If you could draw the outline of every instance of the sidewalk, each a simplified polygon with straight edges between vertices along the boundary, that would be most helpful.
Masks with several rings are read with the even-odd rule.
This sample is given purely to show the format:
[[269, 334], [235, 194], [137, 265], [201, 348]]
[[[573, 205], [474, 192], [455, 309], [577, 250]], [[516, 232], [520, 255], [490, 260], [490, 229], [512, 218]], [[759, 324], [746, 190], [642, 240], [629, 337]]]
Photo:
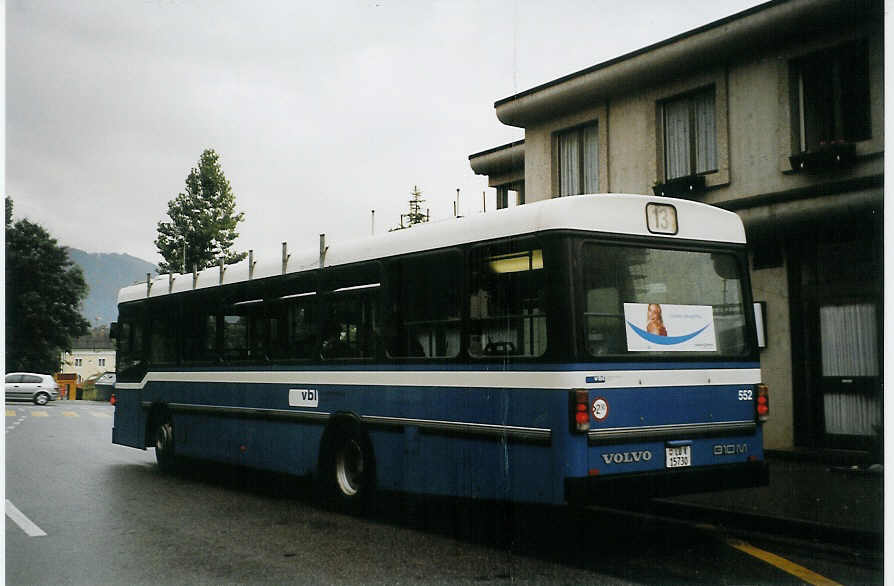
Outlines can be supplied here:
[[757, 531], [780, 533], [802, 537], [833, 540], [843, 543], [857, 542], [870, 547], [882, 543], [884, 519], [883, 514], [883, 498], [884, 476], [880, 467], [862, 468], [832, 465], [820, 462], [768, 454], [767, 459], [770, 469], [770, 484], [765, 487], [681, 496], [662, 500], [666, 503], [671, 503], [683, 513], [705, 522], [730, 523]]

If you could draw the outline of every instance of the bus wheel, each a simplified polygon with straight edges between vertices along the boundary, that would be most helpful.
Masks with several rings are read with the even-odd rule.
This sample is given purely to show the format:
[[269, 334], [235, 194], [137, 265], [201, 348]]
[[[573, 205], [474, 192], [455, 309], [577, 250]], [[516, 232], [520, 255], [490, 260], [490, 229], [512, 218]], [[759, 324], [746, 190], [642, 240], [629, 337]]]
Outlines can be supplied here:
[[364, 512], [368, 506], [374, 487], [374, 459], [370, 442], [366, 434], [355, 426], [333, 429], [327, 447], [323, 463], [323, 479], [326, 486], [326, 492], [335, 507], [343, 511], [358, 514]]
[[155, 433], [155, 450], [156, 458], [159, 468], [164, 472], [169, 472], [173, 470], [175, 466], [175, 450], [174, 431], [173, 424], [170, 417], [165, 417], [156, 428]]

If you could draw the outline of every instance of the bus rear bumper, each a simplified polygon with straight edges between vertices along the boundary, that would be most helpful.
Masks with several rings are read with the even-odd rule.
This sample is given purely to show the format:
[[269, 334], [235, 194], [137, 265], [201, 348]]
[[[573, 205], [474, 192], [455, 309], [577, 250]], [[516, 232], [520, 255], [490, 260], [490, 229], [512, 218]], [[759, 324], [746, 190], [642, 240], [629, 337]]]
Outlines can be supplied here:
[[743, 463], [681, 469], [652, 471], [644, 473], [565, 478], [565, 491], [566, 501], [570, 504], [600, 504], [610, 502], [630, 502], [649, 498], [672, 496], [681, 494], [756, 487], [768, 485], [769, 481], [769, 469], [766, 461], [752, 461]]

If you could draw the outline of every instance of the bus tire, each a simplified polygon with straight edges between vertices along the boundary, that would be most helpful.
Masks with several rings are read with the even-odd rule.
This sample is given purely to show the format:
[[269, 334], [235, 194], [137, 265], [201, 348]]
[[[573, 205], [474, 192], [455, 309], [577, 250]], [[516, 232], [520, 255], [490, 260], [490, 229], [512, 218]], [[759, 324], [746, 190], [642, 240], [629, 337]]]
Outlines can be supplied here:
[[155, 441], [155, 451], [157, 463], [162, 472], [170, 472], [175, 469], [176, 459], [174, 432], [173, 422], [169, 415], [166, 415], [159, 419], [154, 433]]
[[375, 484], [375, 462], [371, 443], [368, 436], [358, 424], [342, 424], [327, 430], [327, 437], [321, 457], [321, 476], [323, 492], [330, 505], [341, 511], [353, 514], [361, 514], [367, 511], [370, 504]]

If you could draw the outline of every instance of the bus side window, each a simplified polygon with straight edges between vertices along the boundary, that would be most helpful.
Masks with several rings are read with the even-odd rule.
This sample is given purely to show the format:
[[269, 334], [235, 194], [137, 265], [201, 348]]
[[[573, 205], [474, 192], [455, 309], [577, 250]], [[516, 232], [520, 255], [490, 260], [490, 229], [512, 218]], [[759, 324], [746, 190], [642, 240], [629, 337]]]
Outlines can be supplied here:
[[223, 307], [223, 319], [219, 322], [222, 328], [222, 354], [225, 361], [248, 361], [258, 363], [267, 361], [269, 357], [267, 349], [268, 341], [269, 325], [265, 310], [265, 304], [261, 290], [244, 292], [238, 296], [230, 299]]
[[269, 334], [270, 344], [269, 351], [273, 358], [305, 360], [314, 359], [317, 349], [317, 307], [318, 299], [316, 277], [304, 274], [290, 279], [273, 292], [269, 310]]
[[547, 346], [547, 336], [545, 300], [546, 280], [542, 247], [537, 239], [520, 239], [474, 248], [471, 254], [469, 266], [470, 274], [469, 312], [470, 322], [469, 353], [475, 357], [507, 356], [538, 357], [545, 353]]
[[222, 352], [225, 360], [242, 360], [248, 357], [248, 321], [247, 316], [236, 314], [228, 313], [223, 316], [223, 343]]
[[178, 361], [177, 323], [177, 315], [173, 307], [163, 306], [156, 306], [152, 308], [153, 315], [150, 325], [150, 364], [172, 364]]
[[118, 330], [116, 340], [117, 350], [119, 357], [119, 362], [130, 357], [132, 344], [131, 340], [132, 332], [132, 324], [128, 322], [120, 321], [118, 326]]
[[325, 359], [348, 358], [367, 358], [375, 355], [376, 296], [367, 291], [348, 294], [346, 293], [329, 299], [327, 313], [322, 342], [322, 354]]
[[117, 357], [116, 368], [117, 372], [122, 372], [126, 371], [128, 367], [132, 366], [135, 360], [133, 349], [133, 344], [132, 340], [133, 334], [133, 324], [125, 321], [119, 321], [119, 330], [117, 340]]
[[119, 336], [117, 340], [117, 350], [118, 360], [116, 364], [117, 373], [124, 373], [133, 368], [144, 364], [145, 360], [144, 351], [145, 346], [143, 337], [145, 332], [143, 325], [143, 320], [145, 316], [145, 301], [123, 305], [119, 308]]
[[389, 314], [387, 318], [386, 334], [387, 352], [391, 357], [450, 358], [458, 356], [460, 344], [460, 324], [459, 291], [462, 274], [462, 256], [457, 250], [444, 253], [428, 254], [395, 261], [389, 265], [388, 300]]
[[182, 331], [183, 335], [183, 360], [189, 362], [219, 362], [219, 356], [217, 350], [217, 298], [206, 293], [184, 301], [184, 315]]
[[316, 345], [316, 331], [314, 319], [314, 310], [313, 300], [306, 300], [302, 302], [289, 304], [287, 315], [287, 331], [289, 346], [292, 350], [291, 355], [297, 358], [312, 358]]
[[307, 359], [312, 358], [316, 343], [316, 332], [314, 320], [314, 299], [299, 299], [281, 300], [272, 307], [269, 325], [270, 350], [274, 358], [297, 359]]
[[325, 311], [321, 341], [321, 354], [324, 359], [357, 358], [370, 358], [376, 355], [379, 321], [378, 313], [379, 303], [379, 291], [381, 287], [378, 262], [347, 268], [330, 275], [329, 291], [326, 295]]
[[220, 328], [218, 326], [218, 316], [214, 314], [204, 316], [204, 337], [200, 339], [201, 345], [201, 356], [208, 358], [218, 359], [219, 355], [218, 346], [219, 348], [218, 332]]

